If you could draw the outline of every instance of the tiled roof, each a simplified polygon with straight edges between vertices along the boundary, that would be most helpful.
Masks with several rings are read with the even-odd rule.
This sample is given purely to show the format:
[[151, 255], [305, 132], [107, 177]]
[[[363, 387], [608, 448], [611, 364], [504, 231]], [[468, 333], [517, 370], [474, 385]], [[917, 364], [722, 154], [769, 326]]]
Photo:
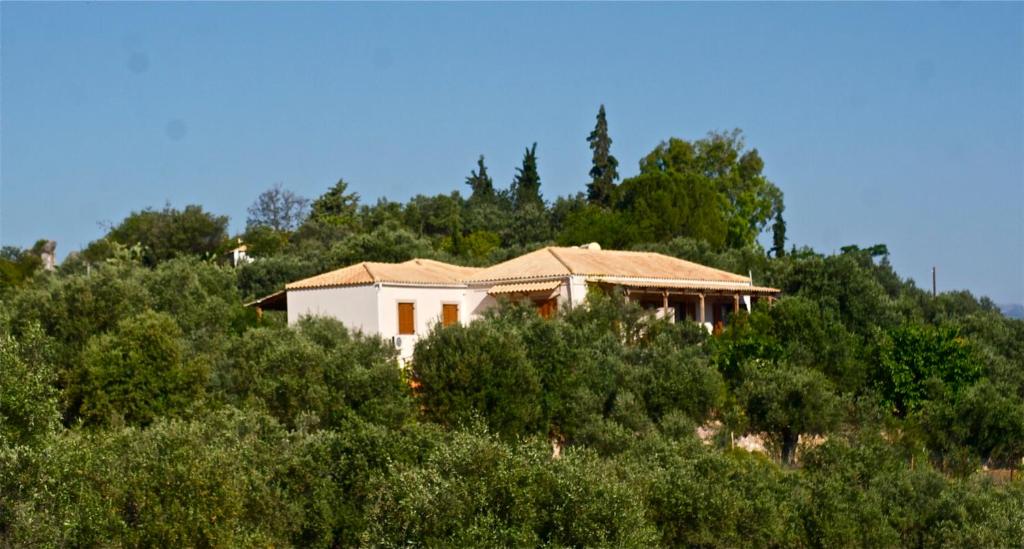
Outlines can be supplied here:
[[507, 284], [501, 284], [491, 287], [487, 292], [492, 295], [505, 294], [513, 294], [537, 292], [550, 291], [559, 287], [562, 282], [558, 280], [547, 281]]
[[734, 292], [739, 288], [743, 294], [758, 295], [775, 295], [780, 293], [779, 289], [768, 287], [754, 286], [742, 284], [720, 282], [698, 281], [689, 282], [685, 281], [672, 281], [641, 279], [634, 279], [615, 277], [590, 277], [587, 281], [603, 283], [631, 288], [674, 289], [692, 290], [712, 292], [718, 291], [729, 292]]
[[287, 284], [286, 290], [341, 286], [361, 285], [381, 282], [438, 285], [461, 285], [463, 279], [480, 270], [476, 268], [463, 267], [426, 259], [413, 259], [402, 263], [388, 263], [364, 262]]
[[617, 277], [624, 278], [664, 279], [737, 283], [750, 284], [750, 278], [657, 253], [604, 250], [587, 247], [546, 247], [488, 268], [482, 269], [465, 279], [468, 283], [560, 277], [572, 275]]

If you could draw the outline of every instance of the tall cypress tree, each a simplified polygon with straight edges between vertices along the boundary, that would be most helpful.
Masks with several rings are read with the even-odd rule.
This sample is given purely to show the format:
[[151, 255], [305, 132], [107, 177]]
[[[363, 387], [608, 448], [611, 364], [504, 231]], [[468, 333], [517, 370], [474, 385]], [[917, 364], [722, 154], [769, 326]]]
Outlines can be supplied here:
[[785, 254], [786, 228], [786, 224], [782, 216], [781, 209], [776, 214], [774, 222], [772, 226], [773, 238], [773, 244], [772, 251], [775, 258], [783, 257]]
[[617, 170], [618, 162], [616, 158], [609, 153], [612, 141], [609, 135], [605, 109], [602, 103], [597, 114], [597, 121], [594, 129], [590, 134], [587, 139], [593, 152], [592, 168], [589, 174], [593, 180], [588, 185], [588, 201], [593, 204], [605, 206], [610, 205], [612, 192], [615, 187], [615, 182], [619, 177]]
[[488, 175], [484, 160], [484, 156], [480, 155], [477, 165], [477, 170], [471, 171], [471, 175], [466, 178], [466, 184], [470, 186], [472, 192], [471, 199], [478, 201], [488, 201], [495, 197], [495, 192], [492, 178]]
[[515, 210], [521, 210], [530, 205], [535, 205], [543, 208], [543, 201], [540, 191], [540, 178], [537, 166], [536, 148], [538, 143], [534, 142], [532, 147], [526, 149], [521, 167], [517, 169], [517, 173], [512, 183], [511, 193]]

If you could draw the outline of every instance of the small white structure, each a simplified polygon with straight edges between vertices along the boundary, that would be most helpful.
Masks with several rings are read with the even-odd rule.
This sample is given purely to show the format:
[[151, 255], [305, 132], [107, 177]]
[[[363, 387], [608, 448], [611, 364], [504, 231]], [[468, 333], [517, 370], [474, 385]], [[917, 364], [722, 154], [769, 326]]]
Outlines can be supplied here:
[[590, 288], [621, 289], [627, 298], [665, 318], [698, 322], [711, 330], [720, 329], [729, 314], [750, 307], [752, 297], [774, 299], [780, 290], [753, 286], [750, 278], [656, 253], [601, 250], [597, 243], [579, 247], [547, 247], [485, 269], [462, 267], [422, 258], [396, 264], [364, 262], [288, 284], [284, 290], [251, 303], [259, 309], [286, 309], [290, 325], [305, 316], [327, 316], [336, 318], [352, 329], [380, 336], [394, 344], [404, 362], [411, 358], [416, 340], [430, 331], [434, 325], [472, 321], [497, 304], [497, 298], [503, 296], [533, 301], [542, 317], [552, 315], [562, 306], [574, 307], [584, 302]]
[[238, 267], [239, 265], [251, 263], [254, 259], [247, 255], [248, 247], [239, 238], [238, 245], [224, 254], [227, 259], [230, 263], [232, 267]]

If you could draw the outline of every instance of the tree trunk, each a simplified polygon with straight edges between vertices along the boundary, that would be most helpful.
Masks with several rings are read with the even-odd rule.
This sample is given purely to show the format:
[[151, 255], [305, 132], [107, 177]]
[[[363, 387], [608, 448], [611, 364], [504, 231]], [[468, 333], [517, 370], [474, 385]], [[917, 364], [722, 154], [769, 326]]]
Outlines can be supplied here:
[[782, 433], [782, 462], [786, 465], [792, 465], [799, 438], [799, 434], [787, 430]]

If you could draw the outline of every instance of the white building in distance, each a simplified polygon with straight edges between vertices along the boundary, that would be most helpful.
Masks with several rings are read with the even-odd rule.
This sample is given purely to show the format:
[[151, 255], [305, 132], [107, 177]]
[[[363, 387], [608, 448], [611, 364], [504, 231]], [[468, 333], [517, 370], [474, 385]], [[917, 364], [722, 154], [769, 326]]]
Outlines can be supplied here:
[[284, 290], [250, 303], [259, 309], [286, 309], [289, 325], [306, 316], [334, 317], [351, 329], [392, 340], [403, 362], [411, 358], [417, 339], [429, 333], [435, 324], [467, 323], [497, 304], [499, 296], [532, 301], [542, 316], [549, 317], [562, 306], [573, 307], [583, 303], [590, 288], [621, 289], [626, 297], [666, 318], [699, 322], [709, 330], [720, 329], [729, 314], [749, 308], [753, 299], [775, 299], [780, 293], [779, 289], [754, 286], [750, 278], [657, 253], [602, 250], [596, 243], [578, 247], [547, 247], [487, 268], [462, 267], [428, 259], [415, 259], [401, 263], [364, 262], [287, 284]]

